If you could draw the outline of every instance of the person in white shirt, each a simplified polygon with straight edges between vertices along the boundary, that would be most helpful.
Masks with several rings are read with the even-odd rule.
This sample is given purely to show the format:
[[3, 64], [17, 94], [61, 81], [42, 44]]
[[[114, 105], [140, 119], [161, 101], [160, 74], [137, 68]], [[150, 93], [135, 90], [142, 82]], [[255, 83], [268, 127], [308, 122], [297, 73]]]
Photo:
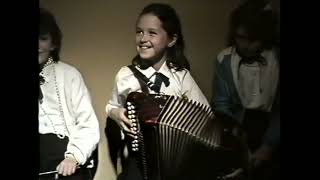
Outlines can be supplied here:
[[246, 133], [248, 145], [250, 152], [251, 175], [253, 180], [276, 179], [279, 177], [280, 167], [280, 98], [280, 64], [279, 47], [277, 47], [277, 26], [277, 16], [273, 11], [258, 4], [253, 3], [250, 1], [234, 10], [231, 15], [229, 47], [221, 51], [217, 57], [216, 63], [214, 89], [214, 95], [211, 103], [215, 111], [228, 115], [241, 124]]
[[94, 179], [87, 168], [88, 162], [93, 153], [96, 149], [100, 138], [99, 128], [99, 124], [91, 102], [90, 94], [80, 73], [76, 68], [72, 66], [60, 61], [59, 54], [61, 46], [62, 34], [60, 29], [57, 24], [53, 15], [47, 10], [40, 8], [40, 31], [39, 38], [38, 57], [40, 68], [39, 123], [40, 149], [40, 160], [39, 179], [52, 179], [52, 175], [46, 175], [46, 172], [57, 171], [57, 173], [63, 175], [62, 179], [69, 180], [87, 180]]
[[[132, 63], [136, 69], [146, 76], [150, 81], [156, 84], [156, 74], [161, 73], [162, 82], [158, 88], [149, 88], [148, 90], [150, 94], [160, 93], [182, 97], [187, 97], [192, 100], [197, 101], [205, 105], [210, 106], [206, 98], [189, 72], [190, 67], [187, 59], [184, 54], [184, 41], [181, 29], [180, 21], [174, 9], [168, 5], [155, 3], [145, 7], [138, 17], [136, 25], [136, 36], [135, 34], [136, 44], [137, 56], [133, 58]], [[142, 90], [138, 80], [128, 66], [125, 66], [120, 69], [115, 78], [115, 82], [111, 97], [106, 106], [106, 110], [107, 116], [114, 120], [121, 128], [125, 134], [130, 134], [134, 133], [129, 129], [132, 125], [125, 114], [126, 110], [124, 106], [128, 94], [132, 92], [141, 92]], [[140, 179], [138, 174], [136, 172], [125, 175], [124, 179]], [[113, 146], [113, 144], [109, 144], [109, 148]]]

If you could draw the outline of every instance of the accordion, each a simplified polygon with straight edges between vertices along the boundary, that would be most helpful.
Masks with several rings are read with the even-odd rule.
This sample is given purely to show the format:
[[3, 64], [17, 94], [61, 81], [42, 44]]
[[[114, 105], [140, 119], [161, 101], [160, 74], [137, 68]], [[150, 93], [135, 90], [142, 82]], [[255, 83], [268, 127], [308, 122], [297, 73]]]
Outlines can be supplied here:
[[135, 131], [135, 136], [129, 142], [129, 147], [130, 155], [136, 156], [137, 162], [142, 175], [145, 180], [191, 180], [222, 179], [225, 175], [230, 173], [236, 169], [246, 167], [247, 153], [246, 145], [240, 136], [235, 134], [234, 130], [239, 128], [238, 124], [234, 121], [228, 118], [218, 118], [211, 108], [197, 102], [180, 97], [156, 94], [146, 94], [138, 92], [133, 92], [128, 95], [126, 105], [128, 119], [134, 124], [131, 130]]

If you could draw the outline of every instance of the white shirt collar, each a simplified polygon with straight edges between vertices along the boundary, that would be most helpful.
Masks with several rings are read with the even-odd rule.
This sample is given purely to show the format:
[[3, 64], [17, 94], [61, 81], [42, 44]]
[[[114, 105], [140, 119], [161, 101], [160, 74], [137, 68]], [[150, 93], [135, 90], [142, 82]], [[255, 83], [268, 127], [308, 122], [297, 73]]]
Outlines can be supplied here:
[[139, 71], [143, 73], [146, 77], [150, 79], [156, 72], [162, 73], [164, 75], [169, 78], [171, 73], [169, 72], [171, 72], [168, 66], [167, 65], [166, 61], [165, 61], [160, 68], [159, 71], [157, 71], [151, 66], [146, 69], [140, 69], [138, 66], [137, 68]]

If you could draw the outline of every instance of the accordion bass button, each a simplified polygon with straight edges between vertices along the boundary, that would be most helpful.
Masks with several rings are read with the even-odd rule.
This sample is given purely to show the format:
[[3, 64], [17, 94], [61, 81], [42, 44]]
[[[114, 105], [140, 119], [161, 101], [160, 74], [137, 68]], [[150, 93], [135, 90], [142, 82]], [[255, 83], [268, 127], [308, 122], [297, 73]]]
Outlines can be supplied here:
[[135, 109], [135, 106], [131, 105], [130, 107], [131, 109]]
[[130, 106], [133, 104], [131, 102], [127, 102], [127, 105]]

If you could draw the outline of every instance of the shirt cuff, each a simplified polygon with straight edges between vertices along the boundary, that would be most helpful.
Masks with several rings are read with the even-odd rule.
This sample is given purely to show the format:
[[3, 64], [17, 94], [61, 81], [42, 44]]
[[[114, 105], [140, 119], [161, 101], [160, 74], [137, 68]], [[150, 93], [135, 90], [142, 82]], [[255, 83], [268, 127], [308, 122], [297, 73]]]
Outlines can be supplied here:
[[75, 160], [77, 165], [79, 165], [79, 163], [75, 157], [72, 153], [65, 153], [65, 158], [70, 158]]
[[76, 160], [79, 165], [81, 165], [85, 164], [85, 158], [83, 156], [82, 152], [78, 149], [75, 147], [69, 147], [67, 151], [66, 153], [65, 151], [65, 158], [69, 156], [70, 158], [71, 154], [75, 160]]

